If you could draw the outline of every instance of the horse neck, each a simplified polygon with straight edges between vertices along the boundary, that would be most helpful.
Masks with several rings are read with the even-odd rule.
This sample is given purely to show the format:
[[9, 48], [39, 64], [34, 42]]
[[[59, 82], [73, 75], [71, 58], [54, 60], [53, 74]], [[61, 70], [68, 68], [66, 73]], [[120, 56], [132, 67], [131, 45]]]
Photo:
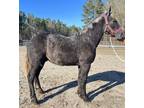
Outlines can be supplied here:
[[98, 45], [104, 33], [104, 28], [105, 24], [103, 19], [100, 19], [102, 20], [98, 20], [100, 21], [98, 22], [93, 25], [93, 29], [91, 29], [90, 33], [91, 31], [90, 35], [91, 34], [89, 37], [89, 38], [91, 41], [92, 45], [96, 48]]

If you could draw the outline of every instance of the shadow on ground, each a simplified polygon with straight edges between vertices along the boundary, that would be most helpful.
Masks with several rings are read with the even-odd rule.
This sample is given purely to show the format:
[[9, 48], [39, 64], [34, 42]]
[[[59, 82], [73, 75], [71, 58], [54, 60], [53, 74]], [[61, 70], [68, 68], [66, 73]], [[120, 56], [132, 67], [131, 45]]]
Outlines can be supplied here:
[[[90, 100], [92, 101], [95, 97], [101, 93], [105, 92], [105, 91], [110, 89], [116, 86], [124, 83], [125, 81], [125, 74], [124, 72], [114, 71], [107, 71], [103, 72], [95, 74], [88, 76], [87, 83], [87, 84], [91, 82], [99, 80], [103, 81], [107, 81], [109, 83], [107, 83], [104, 85], [103, 85], [96, 89], [88, 93], [87, 94]], [[41, 104], [45, 102], [50, 98], [52, 98], [57, 95], [58, 95], [67, 90], [77, 86], [77, 80], [73, 81], [72, 81], [62, 85], [49, 89], [46, 91], [44, 92], [48, 92], [56, 89], [62, 88], [55, 93], [45, 97], [41, 100], [39, 100], [40, 105]]]

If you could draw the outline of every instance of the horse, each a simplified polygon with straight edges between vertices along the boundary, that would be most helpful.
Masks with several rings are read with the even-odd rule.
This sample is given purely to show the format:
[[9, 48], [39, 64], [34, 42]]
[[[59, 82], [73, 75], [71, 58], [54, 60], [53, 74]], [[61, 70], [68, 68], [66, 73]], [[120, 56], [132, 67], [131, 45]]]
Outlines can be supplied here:
[[25, 66], [25, 73], [28, 81], [30, 93], [31, 102], [37, 104], [38, 104], [38, 102], [35, 91], [35, 87], [34, 82], [37, 84], [41, 93], [45, 93], [40, 84], [39, 77], [40, 72], [42, 69], [46, 61], [48, 61], [55, 64], [63, 66], [78, 66], [79, 73], [78, 74], [78, 87], [77, 92], [80, 98], [87, 102], [89, 100], [86, 94], [86, 84], [87, 78], [91, 65], [91, 64], [94, 60], [96, 56], [96, 49], [104, 33], [106, 33], [114, 37], [119, 37], [118, 40], [121, 41], [125, 38], [123, 29], [122, 28], [116, 19], [111, 16], [111, 8], [109, 8], [109, 10], [103, 13], [98, 17], [91, 22], [92, 28], [89, 28], [84, 32], [78, 35], [75, 35], [67, 37], [59, 34], [53, 33], [54, 34], [48, 33], [41, 33], [36, 36], [32, 38], [31, 42], [27, 45], [27, 50]]

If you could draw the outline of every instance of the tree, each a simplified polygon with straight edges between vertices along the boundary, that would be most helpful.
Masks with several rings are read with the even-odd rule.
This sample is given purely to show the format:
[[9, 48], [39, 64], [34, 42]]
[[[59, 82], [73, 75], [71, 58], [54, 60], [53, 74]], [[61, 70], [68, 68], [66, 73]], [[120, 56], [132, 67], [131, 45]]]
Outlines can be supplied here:
[[56, 29], [57, 33], [60, 33], [61, 31], [62, 22], [59, 20], [56, 22]]
[[34, 16], [32, 14], [28, 14], [27, 19], [27, 23], [31, 25], [35, 24], [34, 23]]
[[27, 27], [26, 23], [27, 19], [27, 17], [25, 13], [21, 11], [19, 13], [19, 40], [28, 39], [27, 35], [25, 34], [25, 30]]
[[25, 23], [27, 19], [27, 18], [24, 12], [20, 11], [19, 14], [19, 28], [20, 32], [26, 27]]
[[61, 34], [65, 36], [70, 36], [71, 34], [75, 34], [79, 32], [80, 28], [77, 27], [73, 25], [74, 26], [70, 26], [70, 27], [65, 24], [59, 20], [55, 21], [57, 20], [52, 20], [48, 18], [44, 19], [43, 17], [43, 19], [41, 18], [35, 17], [31, 14], [26, 15], [24, 12], [20, 11], [19, 14], [19, 34], [20, 38], [18, 39], [23, 40], [29, 40], [39, 32], [44, 31], [52, 33], [56, 33]]
[[70, 33], [68, 34], [72, 35], [80, 33], [79, 32], [79, 28], [74, 25], [73, 25], [71, 26], [70, 27]]
[[117, 19], [124, 28], [125, 28], [125, 0], [108, 0], [108, 2], [106, 6], [107, 9], [110, 5], [112, 8], [112, 14], [114, 18], [118, 18]]
[[92, 20], [98, 16], [102, 13], [103, 13], [104, 9], [104, 3], [103, 5], [102, 0], [86, 0], [88, 1], [84, 4], [83, 9], [83, 17], [82, 22], [83, 20], [84, 24], [87, 24]]

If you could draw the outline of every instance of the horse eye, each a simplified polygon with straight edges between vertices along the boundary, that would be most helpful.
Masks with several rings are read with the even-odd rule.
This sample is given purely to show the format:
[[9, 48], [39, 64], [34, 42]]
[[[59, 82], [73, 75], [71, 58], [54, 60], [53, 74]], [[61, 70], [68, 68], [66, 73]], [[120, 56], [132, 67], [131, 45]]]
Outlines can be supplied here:
[[115, 23], [117, 23], [117, 21], [115, 20], [112, 21]]

